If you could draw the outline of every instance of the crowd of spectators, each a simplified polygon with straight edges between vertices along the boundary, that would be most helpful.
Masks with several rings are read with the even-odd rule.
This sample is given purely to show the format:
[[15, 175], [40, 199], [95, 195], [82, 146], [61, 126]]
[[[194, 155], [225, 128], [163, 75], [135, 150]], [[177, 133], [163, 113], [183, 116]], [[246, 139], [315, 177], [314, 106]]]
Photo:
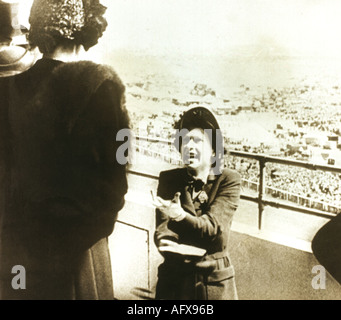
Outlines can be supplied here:
[[[305, 138], [305, 133], [309, 132], [333, 134], [341, 137], [340, 127], [341, 121], [341, 90], [338, 86], [324, 87], [320, 84], [302, 85], [282, 88], [266, 88], [262, 94], [253, 92], [249, 87], [243, 93], [243, 98], [245, 102], [245, 95], [249, 95], [249, 104], [252, 108], [251, 112], [275, 112], [281, 119], [292, 122], [294, 127], [288, 128], [279, 125], [277, 137], [283, 146], [283, 141], [301, 146], [296, 151], [286, 148], [280, 150], [278, 156], [298, 158], [302, 156], [302, 152], [307, 150]], [[291, 166], [283, 166], [267, 162], [265, 179], [266, 185], [274, 197], [278, 196], [278, 192], [284, 194], [293, 194], [312, 201], [329, 203], [341, 208], [341, 194], [340, 175], [333, 173], [307, 169]], [[150, 115], [136, 114], [131, 115], [133, 130], [141, 131], [141, 123], [144, 123], [143, 134], [149, 137], [152, 141], [139, 141], [138, 150], [149, 156], [158, 157], [165, 161], [180, 160], [174, 154], [174, 149], [165, 143], [155, 143], [154, 138], [170, 140], [173, 132], [172, 123], [178, 117], [178, 113], [170, 111], [160, 114], [156, 112]], [[254, 184], [259, 184], [259, 168], [256, 160], [229, 156], [227, 152], [225, 164], [239, 172], [244, 180]], [[270, 146], [262, 143], [251, 145], [245, 144], [245, 139], [235, 140], [226, 140], [226, 144], [230, 150], [234, 150], [269, 155], [274, 146]], [[234, 116], [230, 113], [229, 118]]]
[[295, 85], [291, 87], [277, 88], [278, 89], [269, 88], [260, 95], [249, 95], [253, 105], [257, 105], [256, 111], [273, 111], [279, 114], [284, 120], [293, 120], [297, 127], [298, 132], [302, 129], [314, 130], [318, 132], [326, 132], [335, 134], [341, 136], [340, 128], [341, 118], [341, 88], [337, 85], [324, 85], [321, 83], [309, 84]]
[[[265, 186], [269, 194], [275, 197], [280, 197], [286, 199], [292, 199], [298, 203], [298, 197], [306, 200], [305, 204], [313, 202], [329, 204], [338, 208], [341, 212], [341, 192], [340, 175], [335, 173], [316, 170], [311, 170], [293, 166], [288, 166], [271, 163], [267, 163], [265, 167]], [[226, 162], [226, 165], [238, 171], [244, 181], [250, 182], [252, 186], [258, 185], [260, 175], [258, 162], [256, 160], [240, 158], [230, 156]], [[292, 197], [293, 194], [297, 197]]]

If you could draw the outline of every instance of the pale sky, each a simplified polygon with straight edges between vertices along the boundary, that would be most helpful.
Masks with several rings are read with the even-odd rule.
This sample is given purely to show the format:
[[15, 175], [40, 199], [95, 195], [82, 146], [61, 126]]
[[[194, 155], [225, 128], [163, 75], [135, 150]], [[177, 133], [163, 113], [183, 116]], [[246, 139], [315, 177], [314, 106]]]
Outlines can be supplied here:
[[[341, 1], [337, 0], [103, 0], [102, 2], [108, 7], [107, 16], [109, 27], [100, 42], [99, 49], [112, 51], [119, 48], [128, 49], [147, 50], [152, 53], [170, 53], [177, 52], [190, 54], [195, 53], [227, 53], [236, 46], [243, 45], [252, 45], [261, 50], [265, 48], [271, 52], [271, 48], [291, 54], [334, 56], [341, 56]], [[31, 0], [21, 0], [23, 7], [23, 22], [29, 8]]]

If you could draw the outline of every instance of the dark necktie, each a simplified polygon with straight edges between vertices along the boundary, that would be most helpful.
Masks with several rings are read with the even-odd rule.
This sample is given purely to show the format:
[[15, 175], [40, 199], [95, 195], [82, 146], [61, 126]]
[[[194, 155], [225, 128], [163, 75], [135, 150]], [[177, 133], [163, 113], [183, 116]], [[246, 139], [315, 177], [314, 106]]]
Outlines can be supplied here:
[[197, 192], [201, 191], [204, 185], [204, 182], [202, 180], [198, 179], [199, 180], [193, 180], [189, 181], [189, 183], [188, 184], [190, 193], [192, 193], [193, 189], [196, 193]]

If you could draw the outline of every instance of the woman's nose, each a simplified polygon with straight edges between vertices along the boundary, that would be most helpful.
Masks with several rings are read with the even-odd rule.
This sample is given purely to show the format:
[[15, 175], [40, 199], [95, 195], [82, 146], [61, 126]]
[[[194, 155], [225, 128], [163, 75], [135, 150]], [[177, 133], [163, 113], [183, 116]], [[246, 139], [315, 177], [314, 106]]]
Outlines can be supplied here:
[[188, 149], [191, 149], [195, 147], [195, 144], [193, 139], [190, 139], [187, 145]]

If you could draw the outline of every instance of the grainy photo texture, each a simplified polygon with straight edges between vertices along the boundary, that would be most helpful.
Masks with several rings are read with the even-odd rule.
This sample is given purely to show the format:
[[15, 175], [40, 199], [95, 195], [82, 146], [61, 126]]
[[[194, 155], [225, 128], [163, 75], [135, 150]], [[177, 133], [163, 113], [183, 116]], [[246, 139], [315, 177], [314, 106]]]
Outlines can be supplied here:
[[341, 42], [339, 38], [341, 3], [330, 0], [197, 0], [1, 0], [0, 8], [0, 299], [193, 300], [341, 300], [341, 182]]

